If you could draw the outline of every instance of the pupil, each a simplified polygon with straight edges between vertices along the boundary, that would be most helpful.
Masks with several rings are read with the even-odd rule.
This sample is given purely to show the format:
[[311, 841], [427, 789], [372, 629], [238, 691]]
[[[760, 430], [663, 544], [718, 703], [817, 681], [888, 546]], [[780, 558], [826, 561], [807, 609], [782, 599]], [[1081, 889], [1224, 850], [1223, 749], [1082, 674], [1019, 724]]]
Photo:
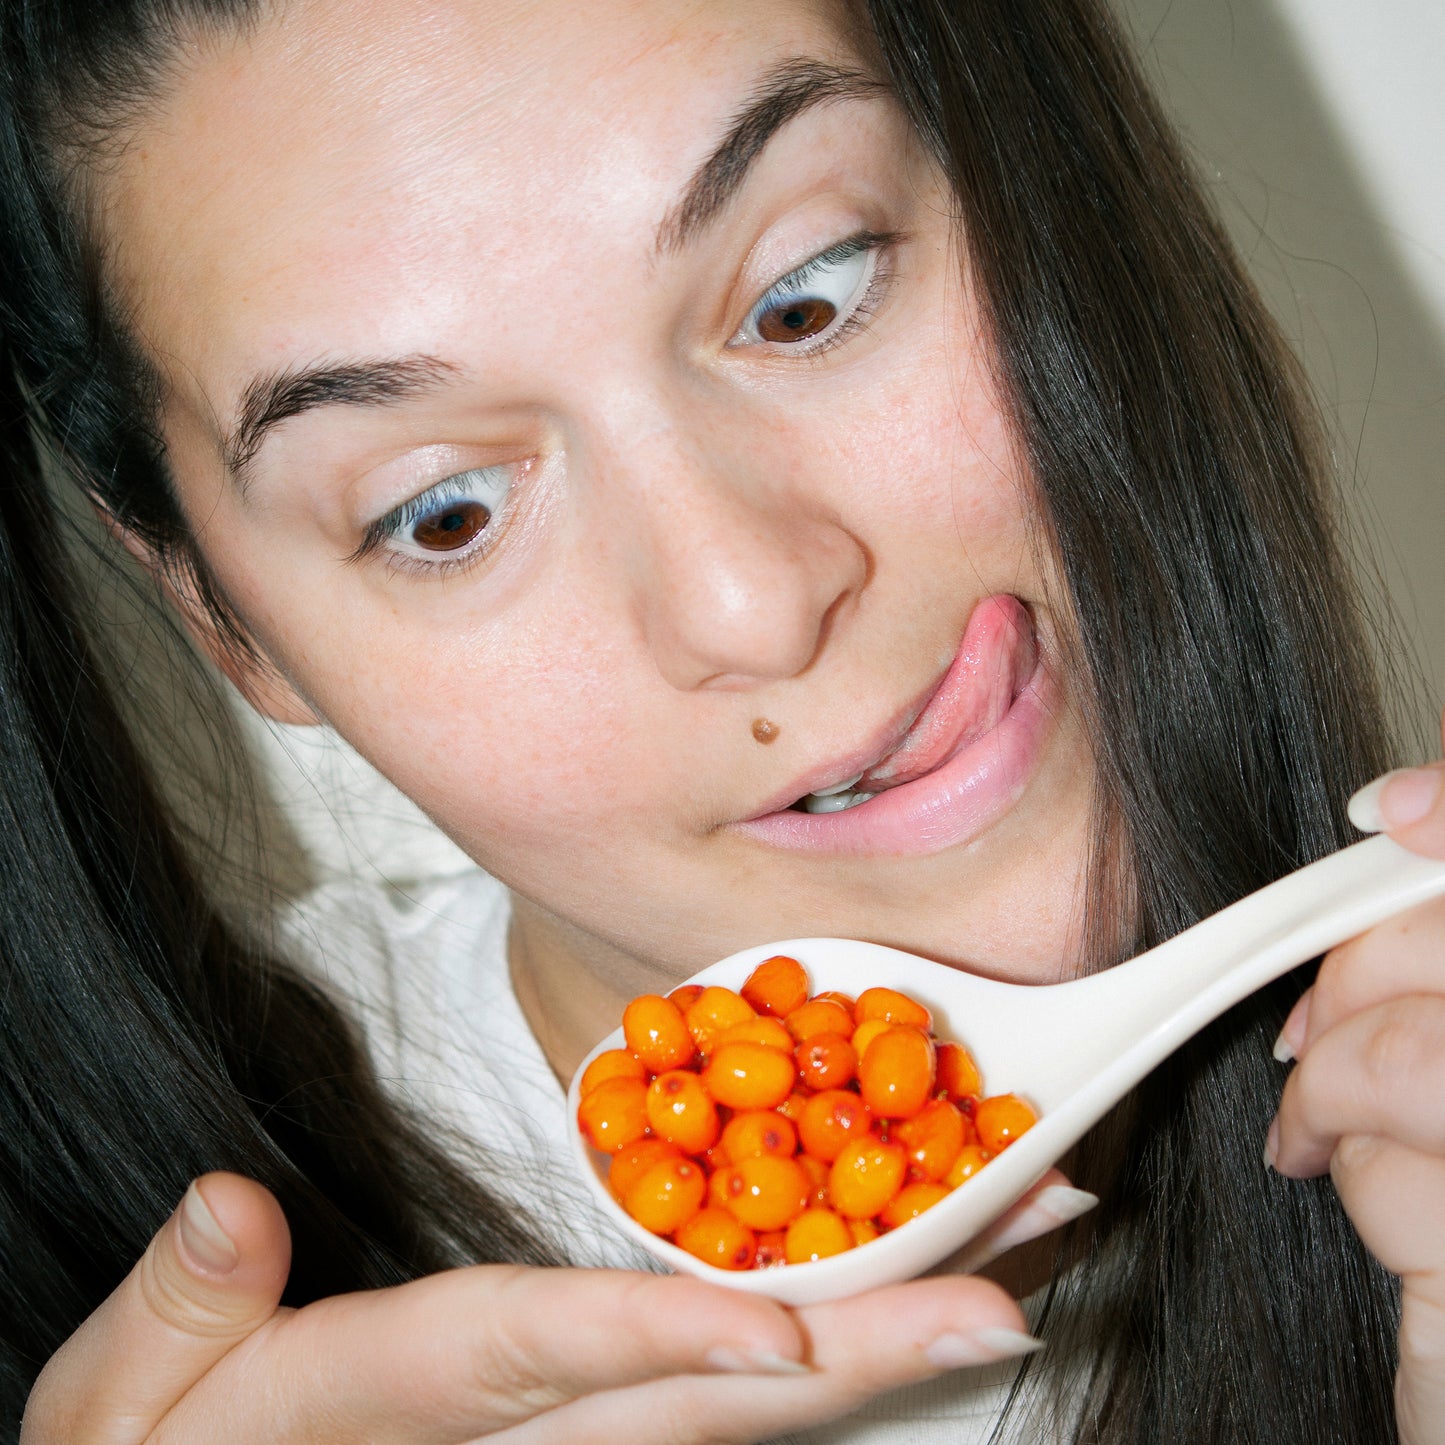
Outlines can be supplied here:
[[817, 334], [828, 327], [837, 315], [837, 308], [830, 302], [821, 298], [811, 298], [775, 308], [765, 313], [759, 321], [759, 335], [766, 341], [793, 341]]
[[490, 511], [479, 502], [467, 501], [448, 507], [445, 511], [420, 519], [413, 529], [413, 538], [418, 545], [434, 550], [456, 550], [468, 544], [485, 528], [490, 519]]

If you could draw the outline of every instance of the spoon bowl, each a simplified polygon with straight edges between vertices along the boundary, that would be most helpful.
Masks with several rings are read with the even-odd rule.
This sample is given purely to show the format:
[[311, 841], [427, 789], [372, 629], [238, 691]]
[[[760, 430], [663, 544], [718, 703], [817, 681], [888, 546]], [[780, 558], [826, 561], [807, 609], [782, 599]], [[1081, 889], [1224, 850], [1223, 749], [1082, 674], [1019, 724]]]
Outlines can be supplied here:
[[794, 1305], [840, 1298], [918, 1275], [950, 1258], [1030, 1189], [1085, 1132], [1162, 1060], [1235, 1003], [1291, 969], [1399, 912], [1445, 893], [1445, 862], [1422, 858], [1378, 836], [1341, 850], [1280, 879], [1147, 952], [1102, 973], [1052, 985], [1018, 985], [984, 978], [899, 950], [853, 940], [822, 938], [789, 940], [746, 949], [695, 974], [688, 982], [739, 988], [759, 962], [779, 952], [797, 957], [807, 970], [812, 991], [837, 990], [852, 994], [881, 983], [910, 994], [933, 1009], [937, 1037], [961, 1041], [975, 1057], [989, 1093], [1016, 1092], [1034, 1105], [1040, 1122], [920, 1217], [863, 1246], [817, 1262], [738, 1272], [711, 1267], [637, 1224], [616, 1203], [605, 1184], [606, 1157], [591, 1149], [576, 1125], [580, 1074], [599, 1052], [624, 1045], [620, 1028], [597, 1045], [572, 1080], [568, 1101], [572, 1144], [584, 1177], [616, 1227], [673, 1269]]

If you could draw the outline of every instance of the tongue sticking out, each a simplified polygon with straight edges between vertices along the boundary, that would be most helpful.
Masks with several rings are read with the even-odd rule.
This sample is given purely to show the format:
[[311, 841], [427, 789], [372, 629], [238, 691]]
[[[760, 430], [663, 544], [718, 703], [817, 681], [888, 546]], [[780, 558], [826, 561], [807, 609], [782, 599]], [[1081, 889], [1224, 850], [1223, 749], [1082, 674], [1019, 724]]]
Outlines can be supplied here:
[[934, 770], [964, 746], [996, 727], [1036, 668], [1037, 648], [1032, 619], [1023, 604], [1010, 594], [987, 597], [974, 608], [954, 660], [939, 685], [896, 749], [864, 773], [854, 788], [870, 794], [908, 783]]

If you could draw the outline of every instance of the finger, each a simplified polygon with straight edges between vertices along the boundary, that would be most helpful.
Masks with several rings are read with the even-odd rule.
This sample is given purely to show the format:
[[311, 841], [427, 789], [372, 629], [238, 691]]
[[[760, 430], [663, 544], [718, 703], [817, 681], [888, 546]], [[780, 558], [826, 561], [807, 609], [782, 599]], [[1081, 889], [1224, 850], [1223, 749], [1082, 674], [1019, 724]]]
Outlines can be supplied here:
[[804, 1338], [791, 1314], [776, 1302], [686, 1278], [621, 1271], [480, 1266], [432, 1276], [397, 1288], [326, 1299], [290, 1315], [265, 1341], [273, 1385], [260, 1401], [253, 1383], [266, 1363], [237, 1350], [219, 1379], [231, 1398], [183, 1404], [166, 1423], [176, 1441], [204, 1438], [208, 1420], [227, 1417], [247, 1420], [248, 1439], [339, 1438], [417, 1445], [456, 1445], [599, 1392], [675, 1375], [803, 1373]]
[[603, 1445], [697, 1445], [703, 1442], [754, 1441], [820, 1425], [851, 1413], [879, 1394], [928, 1379], [954, 1369], [1018, 1357], [1039, 1347], [1028, 1334], [1020, 1308], [1001, 1288], [984, 1280], [953, 1276], [888, 1287], [847, 1300], [800, 1308], [795, 1313], [809, 1340], [809, 1374], [752, 1378], [680, 1377], [596, 1396], [555, 1411], [499, 1437], [505, 1445], [548, 1445], [580, 1438]]
[[1089, 1192], [1073, 1188], [1061, 1171], [1051, 1168], [1031, 1190], [944, 1266], [947, 1272], [974, 1273], [1011, 1250], [1061, 1227], [1093, 1209], [1098, 1203], [1098, 1197]]
[[1421, 767], [1397, 770], [1373, 781], [1350, 799], [1349, 812], [1351, 820], [1364, 831], [1385, 831], [1403, 846], [1428, 857], [1445, 858], [1445, 763], [1433, 763]]
[[1389, 1140], [1352, 1135], [1340, 1140], [1330, 1168], [1339, 1194], [1366, 1245], [1389, 1270], [1401, 1277], [1403, 1291], [1396, 1401], [1401, 1440], [1417, 1445], [1445, 1441], [1445, 1159], [1420, 1153]]
[[1323, 959], [1315, 983], [1295, 1005], [1280, 1035], [1287, 1048], [1275, 1050], [1278, 1058], [1302, 1057], [1314, 1039], [1355, 1013], [1403, 994], [1445, 994], [1445, 960], [1441, 940], [1445, 940], [1445, 899], [1435, 899], [1388, 920], [1330, 951]]
[[260, 1185], [236, 1175], [215, 1173], [197, 1179], [128, 1277], [47, 1364], [26, 1407], [23, 1445], [126, 1445], [146, 1439], [171, 1407], [237, 1344], [274, 1315], [290, 1269], [290, 1238], [284, 1216], [273, 1196]]
[[1409, 995], [1350, 1016], [1314, 1042], [1288, 1080], [1270, 1137], [1274, 1167], [1282, 1174], [1304, 1178], [1324, 1172], [1341, 1136], [1359, 1134], [1386, 1137], [1436, 1156], [1445, 1154], [1445, 997]]

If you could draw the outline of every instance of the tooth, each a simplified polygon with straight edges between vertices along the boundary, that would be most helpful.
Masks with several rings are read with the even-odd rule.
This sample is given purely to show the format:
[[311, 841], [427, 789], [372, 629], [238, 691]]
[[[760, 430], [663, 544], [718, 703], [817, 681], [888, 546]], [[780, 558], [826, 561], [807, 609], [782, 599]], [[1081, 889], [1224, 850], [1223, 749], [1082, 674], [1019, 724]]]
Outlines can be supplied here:
[[845, 792], [825, 795], [815, 794], [806, 795], [801, 801], [803, 810], [811, 814], [831, 813], [848, 809], [869, 800], [876, 795], [868, 792]]
[[862, 772], [851, 779], [840, 782], [823, 789], [816, 790], [808, 796], [817, 797], [827, 797], [844, 792], [851, 791], [862, 777]]

